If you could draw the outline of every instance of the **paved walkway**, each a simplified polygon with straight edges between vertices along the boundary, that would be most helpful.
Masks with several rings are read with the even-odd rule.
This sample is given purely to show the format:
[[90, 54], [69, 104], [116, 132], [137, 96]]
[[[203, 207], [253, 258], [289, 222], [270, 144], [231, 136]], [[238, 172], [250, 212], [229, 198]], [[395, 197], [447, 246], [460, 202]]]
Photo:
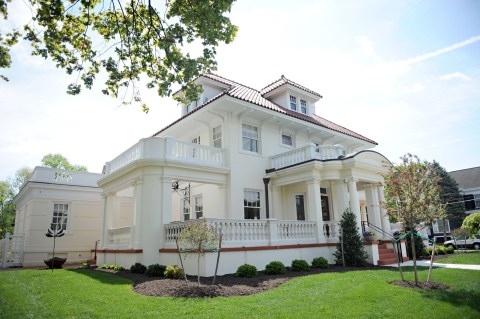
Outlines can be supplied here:
[[[434, 267], [448, 268], [457, 269], [480, 270], [480, 265], [457, 264], [451, 264], [435, 263], [434, 261], [433, 266]], [[430, 265], [430, 261], [428, 260], [417, 260], [417, 266], [429, 267]], [[413, 261], [409, 261], [401, 264], [403, 266], [413, 266]], [[398, 267], [397, 263], [393, 264], [387, 265], [386, 266], [394, 267]]]

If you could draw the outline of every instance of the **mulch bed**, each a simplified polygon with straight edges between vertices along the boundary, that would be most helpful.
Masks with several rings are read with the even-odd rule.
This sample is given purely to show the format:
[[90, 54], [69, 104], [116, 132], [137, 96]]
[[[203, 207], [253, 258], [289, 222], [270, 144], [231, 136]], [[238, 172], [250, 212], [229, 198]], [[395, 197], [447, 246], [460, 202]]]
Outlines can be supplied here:
[[398, 286], [410, 288], [414, 288], [424, 290], [445, 290], [451, 288], [448, 286], [440, 283], [432, 282], [420, 282], [416, 285], [415, 282], [404, 281], [406, 282], [400, 281], [393, 281], [395, 282], [391, 282], [391, 284]]
[[391, 267], [374, 266], [360, 267], [344, 267], [332, 265], [327, 269], [312, 269], [307, 272], [297, 272], [289, 271], [285, 274], [279, 275], [266, 275], [260, 271], [255, 278], [241, 278], [231, 274], [216, 277], [215, 285], [212, 285], [213, 277], [201, 277], [201, 285], [198, 287], [197, 276], [188, 276], [188, 287], [183, 279], [170, 279], [155, 277], [150, 277], [139, 274], [132, 274], [127, 270], [114, 272], [106, 270], [98, 270], [110, 272], [118, 276], [131, 280], [134, 284], [132, 289], [136, 292], [145, 295], [151, 296], [174, 297], [188, 297], [203, 298], [237, 296], [242, 296], [249, 295], [275, 288], [293, 278], [315, 274], [331, 272], [344, 272], [362, 270], [368, 270], [391, 269]]

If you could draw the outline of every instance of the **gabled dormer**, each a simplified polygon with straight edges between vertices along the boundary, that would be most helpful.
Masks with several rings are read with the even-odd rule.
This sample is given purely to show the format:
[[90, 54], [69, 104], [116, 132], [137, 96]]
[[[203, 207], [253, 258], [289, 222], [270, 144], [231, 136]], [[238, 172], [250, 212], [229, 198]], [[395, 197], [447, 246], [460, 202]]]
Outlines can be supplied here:
[[194, 82], [197, 84], [202, 86], [202, 92], [197, 100], [188, 105], [182, 105], [182, 116], [205, 104], [205, 103], [223, 92], [231, 89], [233, 85], [233, 82], [226, 79], [222, 80], [224, 79], [212, 74], [209, 69], [206, 73], [198, 77]]
[[310, 116], [315, 113], [315, 103], [323, 97], [316, 92], [300, 85], [288, 79], [283, 74], [280, 79], [272, 83], [260, 91], [263, 97], [283, 107], [299, 113], [305, 114]]

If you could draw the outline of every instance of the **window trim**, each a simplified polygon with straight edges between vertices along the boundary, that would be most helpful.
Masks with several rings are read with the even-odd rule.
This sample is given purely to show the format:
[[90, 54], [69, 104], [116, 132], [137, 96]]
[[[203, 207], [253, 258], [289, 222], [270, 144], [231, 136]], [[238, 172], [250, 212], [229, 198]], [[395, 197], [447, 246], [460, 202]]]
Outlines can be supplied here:
[[[218, 148], [222, 148], [222, 129], [222, 125], [219, 125], [212, 128], [212, 146]], [[216, 129], [218, 129], [217, 136], [217, 138], [215, 138], [216, 133], [215, 132]], [[217, 146], [215, 145], [218, 140], [220, 144], [221, 145]]]
[[49, 228], [53, 224], [55, 216], [55, 205], [67, 205], [66, 219], [64, 233], [66, 234], [70, 232], [70, 222], [72, 211], [72, 209], [71, 202], [54, 201], [52, 206], [50, 223]]
[[[244, 188], [243, 191], [243, 203], [244, 219], [247, 220], [253, 219], [254, 220], [260, 220], [262, 217], [262, 191], [257, 189]], [[258, 206], [246, 206], [246, 201], [248, 204], [248, 201], [246, 195], [247, 192], [253, 192], [258, 194]], [[258, 218], [246, 218], [245, 209], [247, 208], [258, 209]]]
[[[180, 198], [181, 216], [181, 220], [183, 221], [187, 221], [192, 219], [191, 216], [191, 212], [190, 201], [187, 199], [189, 198]], [[187, 209], [188, 211], [188, 219], [185, 219], [185, 215], [187, 215], [185, 212]], [[184, 205], [187, 203], [189, 205]]]
[[[261, 137], [260, 130], [261, 132], [260, 126], [257, 125], [252, 123], [244, 122], [241, 126], [241, 150], [250, 154], [261, 154]], [[256, 151], [248, 150], [244, 148], [244, 138], [247, 139], [256, 141]], [[251, 137], [245, 136], [244, 135], [244, 126], [248, 126], [254, 128], [256, 128], [256, 139]]]
[[[193, 196], [193, 211], [195, 215], [195, 219], [203, 218], [204, 216], [204, 211], [203, 198], [202, 194], [198, 194], [198, 195]], [[201, 210], [197, 210], [197, 200], [200, 199], [201, 206]], [[201, 216], [199, 218], [198, 213], [201, 212]]]
[[[297, 96], [289, 94], [289, 108], [294, 111], [298, 112], [298, 101]], [[293, 105], [294, 107], [294, 108], [292, 107]]]
[[[308, 112], [308, 105], [306, 100], [300, 99], [300, 113], [305, 114], [305, 116]], [[302, 102], [304, 102], [304, 106], [303, 104]], [[305, 112], [303, 111], [304, 109], [305, 111]]]
[[[281, 141], [280, 141], [282, 146], [292, 148], [296, 147], [295, 146], [295, 138], [294, 134], [286, 131], [282, 131], [280, 135], [281, 135]], [[291, 143], [292, 144], [286, 144], [285, 145], [283, 137], [286, 136], [290, 137]]]

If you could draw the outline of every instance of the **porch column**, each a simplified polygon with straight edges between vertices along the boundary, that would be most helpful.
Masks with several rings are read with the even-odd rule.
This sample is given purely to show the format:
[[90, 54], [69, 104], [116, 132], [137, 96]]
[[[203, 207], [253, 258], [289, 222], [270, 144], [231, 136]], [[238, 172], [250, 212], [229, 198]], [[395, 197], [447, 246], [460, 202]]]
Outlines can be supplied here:
[[309, 214], [315, 218], [316, 224], [317, 239], [318, 243], [326, 241], [323, 230], [323, 222], [321, 201], [320, 184], [320, 180], [316, 178], [312, 179], [313, 180], [307, 182], [307, 188], [308, 208]]
[[134, 250], [141, 248], [142, 233], [141, 229], [142, 221], [142, 210], [143, 194], [142, 190], [143, 186], [143, 179], [137, 179], [134, 183], [134, 199], [133, 206], [134, 204], [133, 211], [133, 224], [131, 230], [131, 238]]
[[350, 208], [355, 215], [357, 219], [357, 226], [360, 234], [362, 233], [361, 220], [360, 207], [360, 203], [356, 184], [357, 180], [353, 177], [348, 180], [348, 185], [350, 201]]
[[369, 223], [383, 230], [382, 225], [382, 223], [380, 213], [380, 205], [378, 197], [378, 191], [376, 186], [372, 186], [365, 189], [366, 198], [367, 202], [367, 209], [368, 219]]
[[392, 234], [392, 231], [390, 223], [387, 212], [385, 208], [383, 208], [382, 204], [386, 202], [385, 197], [383, 185], [381, 185], [377, 188], [380, 205], [381, 225], [383, 230], [388, 233]]
[[345, 210], [345, 209], [349, 207], [348, 191], [347, 188], [346, 183], [343, 179], [333, 182], [332, 181], [333, 187], [332, 186], [334, 200], [333, 204], [334, 208], [334, 220], [336, 221], [340, 221], [342, 217], [342, 215]]
[[271, 218], [278, 219], [284, 219], [282, 207], [281, 198], [281, 187], [276, 186], [272, 186], [272, 197], [271, 201], [272, 205]]
[[112, 229], [113, 225], [113, 204], [114, 198], [116, 193], [105, 193], [104, 196], [104, 209], [103, 224], [102, 245], [104, 248], [109, 245], [110, 245], [110, 239], [109, 230]]

